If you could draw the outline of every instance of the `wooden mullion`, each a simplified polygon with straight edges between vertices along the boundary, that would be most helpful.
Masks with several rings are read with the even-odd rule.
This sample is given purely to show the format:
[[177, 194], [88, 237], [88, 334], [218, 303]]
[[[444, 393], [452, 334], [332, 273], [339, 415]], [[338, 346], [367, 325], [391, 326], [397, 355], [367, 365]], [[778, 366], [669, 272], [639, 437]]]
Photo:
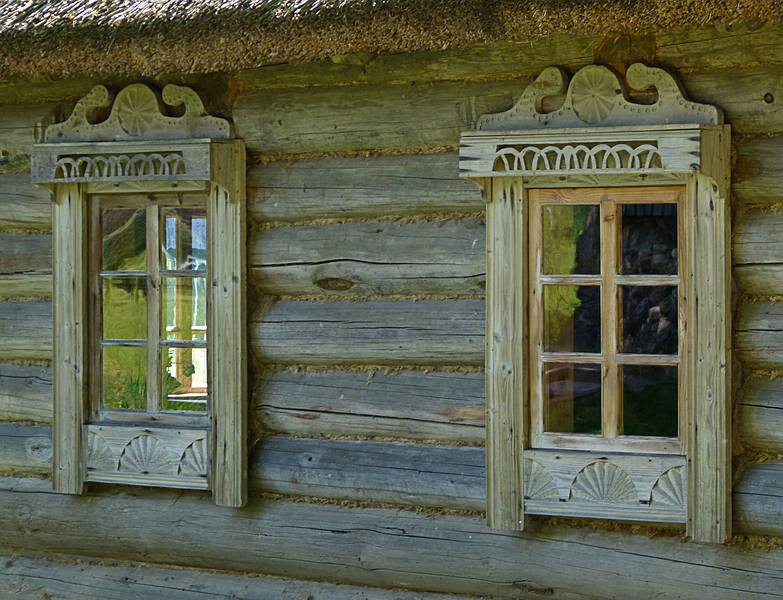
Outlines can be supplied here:
[[676, 366], [680, 364], [680, 357], [675, 354], [668, 355], [646, 354], [623, 354], [621, 353], [616, 355], [616, 360], [619, 365], [652, 366]]
[[603, 283], [601, 290], [601, 347], [604, 358], [602, 373], [602, 433], [605, 438], [614, 438], [622, 433], [622, 400], [619, 382], [619, 369], [616, 361], [619, 319], [618, 314], [618, 288], [614, 277], [618, 273], [619, 215], [617, 204], [612, 200], [604, 198], [601, 202], [600, 236], [601, 272]]
[[542, 268], [542, 247], [541, 190], [532, 189], [528, 191], [529, 206], [527, 235], [528, 259], [529, 312], [528, 316], [529, 330], [529, 349], [528, 364], [530, 388], [530, 445], [536, 448], [543, 433], [546, 420], [546, 405], [542, 386], [543, 322], [543, 289], [541, 272]]
[[159, 347], [161, 312], [160, 298], [161, 298], [159, 267], [159, 246], [160, 212], [158, 206], [153, 204], [146, 208], [147, 274], [148, 292], [147, 305], [147, 413], [156, 414], [160, 412], [160, 358]]
[[89, 419], [98, 420], [102, 402], [102, 286], [101, 267], [103, 250], [102, 245], [101, 216], [101, 203], [96, 197], [88, 197], [87, 202], [89, 214], [89, 232], [88, 239], [89, 249], [88, 268], [89, 278], [88, 303], [90, 319], [90, 331], [88, 335], [89, 345], [88, 354], [89, 358], [88, 369], [88, 393]]

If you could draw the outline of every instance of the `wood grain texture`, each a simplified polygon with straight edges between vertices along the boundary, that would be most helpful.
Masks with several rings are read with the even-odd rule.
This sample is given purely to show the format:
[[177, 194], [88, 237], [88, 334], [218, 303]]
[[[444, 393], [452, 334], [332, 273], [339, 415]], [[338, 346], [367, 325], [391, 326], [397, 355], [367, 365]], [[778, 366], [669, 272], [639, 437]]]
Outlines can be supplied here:
[[48, 191], [32, 186], [29, 173], [19, 173], [17, 174], [0, 174], [0, 230], [7, 231], [50, 231], [52, 222], [51, 209], [51, 202]]
[[51, 296], [52, 277], [52, 240], [50, 234], [36, 234], [0, 233], [0, 247], [2, 251], [0, 255], [0, 299], [28, 298], [45, 298]]
[[770, 453], [783, 453], [783, 380], [774, 380], [755, 378], [750, 378], [745, 382], [740, 391], [737, 401], [737, 409], [735, 415], [735, 431], [741, 448]]
[[278, 371], [263, 375], [256, 388], [253, 401], [257, 430], [263, 429], [307, 435], [362, 435], [385, 436], [414, 439], [429, 439], [479, 443], [484, 442], [484, 373], [468, 373], [404, 371], [385, 374], [375, 373], [328, 371], [321, 373]]
[[0, 421], [33, 421], [43, 423], [50, 423], [52, 416], [52, 374], [50, 368], [9, 364], [0, 363]]
[[484, 357], [484, 301], [449, 301], [386, 301], [346, 302], [280, 301], [264, 314], [254, 314], [251, 327], [251, 346], [258, 361], [272, 363], [332, 365], [342, 363], [367, 364], [482, 365]]
[[262, 292], [270, 294], [337, 295], [437, 294], [442, 293], [483, 294], [485, 282], [483, 219], [470, 218], [461, 220], [406, 223], [383, 221], [305, 227], [277, 228], [256, 232], [249, 253], [255, 279]]
[[5, 105], [0, 112], [0, 155], [4, 156], [11, 164], [25, 163], [29, 161], [32, 145], [41, 139], [43, 131], [48, 124], [53, 123], [59, 115], [59, 105], [52, 103], [41, 103], [39, 104], [21, 104]]
[[473, 184], [458, 177], [458, 154], [449, 152], [436, 154], [402, 155], [364, 157], [330, 157], [292, 161], [278, 161], [250, 166], [247, 176], [249, 214], [254, 220], [297, 221], [318, 218], [349, 218], [459, 211], [475, 211], [483, 209], [479, 189]]
[[749, 294], [779, 294], [783, 288], [783, 242], [779, 233], [783, 224], [783, 215], [769, 210], [752, 209], [742, 213], [735, 226], [733, 248], [734, 273], [742, 290]]
[[[783, 551], [735, 546], [703, 546], [682, 543], [679, 537], [634, 535], [598, 531], [566, 525], [540, 525], [532, 532], [511, 534], [487, 529], [478, 518], [455, 516], [430, 516], [413, 512], [385, 509], [359, 509], [256, 498], [238, 512], [213, 506], [204, 494], [163, 491], [95, 490], [87, 497], [54, 494], [48, 491], [49, 482], [7, 479], [0, 481], [0, 531], [6, 551], [76, 554], [107, 560], [131, 559], [196, 568], [202, 567], [271, 575], [326, 580], [338, 578], [346, 584], [386, 587], [403, 585], [412, 590], [470, 593], [515, 598], [543, 594], [571, 600], [601, 597], [739, 600], [758, 600], [778, 594], [783, 568]], [[569, 564], [569, 569], [552, 569], [553, 564]], [[144, 515], [145, 527], [138, 527], [139, 516]]]
[[783, 462], [769, 462], [748, 466], [741, 474], [734, 488], [734, 516], [735, 530], [744, 534], [759, 535], [783, 536]]
[[735, 350], [739, 358], [746, 367], [776, 369], [783, 366], [783, 303], [773, 302], [758, 302], [754, 303], [741, 304], [738, 309], [735, 324], [734, 338]]
[[783, 136], [778, 135], [773, 137], [763, 136], [748, 139], [742, 138], [735, 140], [735, 160], [732, 174], [733, 184], [733, 196], [739, 202], [750, 205], [768, 205], [783, 202], [783, 185], [780, 180], [783, 175], [783, 169], [778, 158], [783, 150]]
[[52, 444], [51, 429], [47, 427], [19, 425], [10, 423], [0, 423], [0, 473], [19, 472], [51, 476], [52, 470]]
[[0, 564], [4, 565], [0, 577], [0, 596], [10, 598], [25, 598], [34, 600], [136, 600], [143, 598], [150, 600], [202, 600], [206, 598], [228, 598], [239, 600], [468, 600], [468, 596], [457, 596], [398, 590], [390, 590], [234, 574], [157, 567], [137, 563], [105, 565], [99, 562], [80, 561], [76, 563], [55, 562], [49, 559], [33, 558], [0, 554]]
[[0, 360], [52, 360], [52, 304], [47, 301], [38, 302], [0, 302]]
[[277, 437], [263, 439], [256, 449], [252, 462], [254, 488], [259, 491], [350, 500], [365, 500], [407, 505], [479, 510], [483, 510], [485, 505], [484, 489], [485, 479], [483, 448], [355, 441], [313, 440]]
[[380, 150], [398, 150], [410, 148], [426, 148], [458, 144], [460, 130], [473, 127], [478, 115], [504, 110], [512, 105], [512, 95], [525, 88], [528, 79], [510, 81], [475, 83], [443, 83], [414, 86], [369, 86], [274, 90], [245, 93], [238, 96], [233, 115], [238, 136], [245, 140], [249, 151], [254, 153], [294, 155], [311, 152], [324, 153], [339, 151]]

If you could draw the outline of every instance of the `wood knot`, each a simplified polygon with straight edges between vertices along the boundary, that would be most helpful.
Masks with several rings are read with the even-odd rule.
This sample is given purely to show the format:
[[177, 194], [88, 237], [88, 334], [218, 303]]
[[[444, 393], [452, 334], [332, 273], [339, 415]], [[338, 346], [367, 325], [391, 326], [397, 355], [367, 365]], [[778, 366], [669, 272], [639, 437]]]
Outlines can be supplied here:
[[324, 290], [335, 291], [345, 291], [351, 289], [356, 283], [347, 279], [332, 277], [326, 277], [314, 281], [315, 285]]

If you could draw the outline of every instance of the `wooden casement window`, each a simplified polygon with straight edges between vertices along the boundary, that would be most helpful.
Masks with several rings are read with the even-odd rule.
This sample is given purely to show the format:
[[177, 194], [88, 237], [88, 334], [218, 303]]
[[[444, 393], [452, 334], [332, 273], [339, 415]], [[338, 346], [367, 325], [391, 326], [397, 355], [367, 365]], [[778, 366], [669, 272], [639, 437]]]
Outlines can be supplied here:
[[[663, 70], [636, 64], [627, 69], [624, 80], [606, 67], [591, 65], [578, 71], [567, 86], [567, 76], [557, 68], [547, 68], [509, 111], [480, 117], [477, 131], [463, 133], [460, 154], [460, 171], [480, 185], [487, 205], [487, 517], [490, 527], [523, 530], [526, 515], [557, 515], [685, 525], [691, 540], [722, 543], [731, 536], [730, 368], [731, 296], [728, 192], [730, 133], [718, 108], [687, 102], [675, 80]], [[561, 106], [548, 114], [541, 111], [544, 98], [561, 98]], [[629, 100], [630, 93], [639, 94], [645, 104]]]
[[44, 143], [33, 147], [33, 182], [52, 190], [54, 246], [54, 376], [53, 485], [56, 492], [81, 494], [86, 481], [211, 490], [217, 505], [243, 506], [247, 496], [245, 290], [245, 155], [242, 141], [231, 139], [227, 121], [207, 115], [199, 97], [190, 88], [168, 85], [161, 96], [143, 84], [131, 84], [112, 98], [105, 87], [97, 86], [77, 104], [68, 121], [48, 127]]

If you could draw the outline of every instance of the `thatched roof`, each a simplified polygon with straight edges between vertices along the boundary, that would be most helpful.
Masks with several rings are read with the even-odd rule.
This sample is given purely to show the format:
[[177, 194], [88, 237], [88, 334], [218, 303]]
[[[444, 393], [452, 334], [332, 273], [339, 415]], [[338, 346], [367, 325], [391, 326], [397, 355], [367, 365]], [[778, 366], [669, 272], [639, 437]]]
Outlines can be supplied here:
[[651, 32], [685, 27], [765, 20], [783, 20], [783, 0], [202, 0], [0, 0], [0, 77], [111, 74], [146, 74], [230, 71], [272, 63], [308, 61], [340, 54], [398, 52], [445, 48], [497, 40], [522, 41], [555, 33]]

